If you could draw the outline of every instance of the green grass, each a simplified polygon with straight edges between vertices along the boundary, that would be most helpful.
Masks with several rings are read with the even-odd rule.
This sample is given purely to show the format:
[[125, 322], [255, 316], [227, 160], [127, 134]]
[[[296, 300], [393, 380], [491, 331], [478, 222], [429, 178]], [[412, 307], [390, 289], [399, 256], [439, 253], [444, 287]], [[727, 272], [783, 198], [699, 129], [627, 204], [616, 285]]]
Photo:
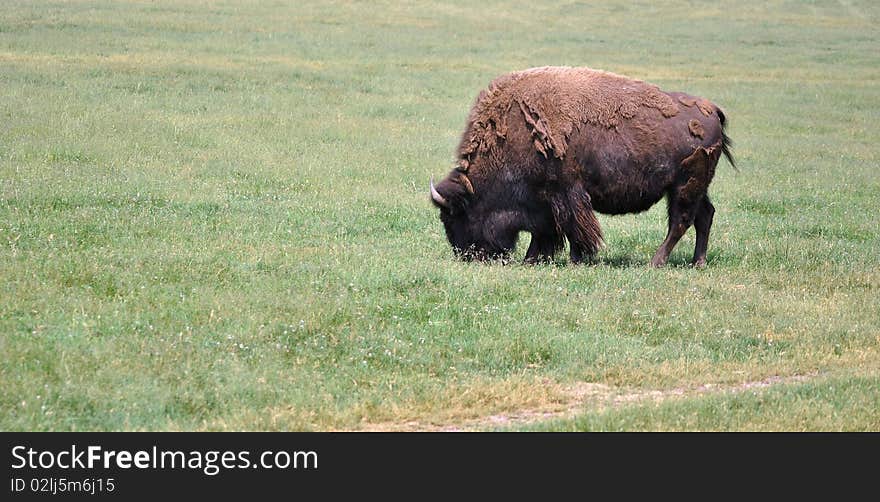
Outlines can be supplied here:
[[[880, 9], [875, 2], [743, 2], [732, 8], [710, 3], [605, 2], [597, 6], [551, 2], [446, 3], [340, 2], [17, 2], [0, 13], [0, 430], [334, 429], [408, 420], [451, 421], [558, 401], [557, 387], [584, 380], [629, 388], [664, 389], [757, 380], [774, 375], [849, 372], [834, 394], [822, 383], [762, 394], [768, 414], [743, 395], [735, 422], [721, 416], [729, 398], [707, 397], [666, 405], [665, 411], [600, 422], [586, 411], [587, 428], [661, 429], [670, 428], [880, 429], [876, 413], [853, 411], [877, 406], [878, 381], [866, 375], [880, 367], [880, 159], [875, 127], [880, 120]], [[710, 191], [717, 209], [705, 271], [687, 268], [694, 242], [691, 230], [662, 271], [646, 267], [666, 230], [663, 204], [639, 215], [600, 218], [608, 242], [596, 265], [502, 266], [455, 262], [427, 193], [428, 178], [446, 173], [470, 106], [479, 90], [499, 73], [548, 64], [583, 65], [610, 70], [709, 98], [725, 108], [741, 172], [721, 164]], [[778, 409], [829, 406], [846, 416], [816, 415], [786, 421]]]

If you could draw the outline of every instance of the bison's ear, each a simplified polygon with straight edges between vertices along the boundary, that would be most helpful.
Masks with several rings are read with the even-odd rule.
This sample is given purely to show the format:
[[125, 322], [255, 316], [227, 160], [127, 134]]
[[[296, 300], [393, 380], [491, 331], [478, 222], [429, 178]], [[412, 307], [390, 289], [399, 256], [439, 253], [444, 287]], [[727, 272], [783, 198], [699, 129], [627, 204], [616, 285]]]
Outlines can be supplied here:
[[433, 204], [440, 208], [453, 212], [457, 212], [462, 210], [467, 206], [472, 190], [470, 183], [465, 184], [461, 183], [457, 176], [449, 176], [435, 186], [433, 178], [430, 183], [430, 195]]

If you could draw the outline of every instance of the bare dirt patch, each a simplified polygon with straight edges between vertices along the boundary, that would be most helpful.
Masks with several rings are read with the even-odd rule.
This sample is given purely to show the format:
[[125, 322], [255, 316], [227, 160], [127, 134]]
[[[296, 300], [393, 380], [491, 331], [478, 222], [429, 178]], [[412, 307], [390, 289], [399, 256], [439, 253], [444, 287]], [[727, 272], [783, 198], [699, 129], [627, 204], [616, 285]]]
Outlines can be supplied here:
[[683, 387], [660, 390], [633, 390], [614, 387], [600, 383], [580, 382], [563, 388], [564, 401], [560, 404], [539, 408], [526, 409], [446, 423], [440, 423], [428, 420], [421, 421], [417, 420], [394, 423], [363, 423], [360, 427], [352, 430], [373, 432], [384, 431], [476, 431], [528, 425], [551, 419], [571, 418], [587, 410], [603, 410], [650, 402], [658, 403], [672, 399], [689, 398], [712, 394], [735, 393], [767, 388], [773, 386], [804, 382], [816, 378], [818, 374], [807, 375], [771, 376], [761, 380], [744, 382], [736, 384], [715, 384], [709, 383], [694, 387]]

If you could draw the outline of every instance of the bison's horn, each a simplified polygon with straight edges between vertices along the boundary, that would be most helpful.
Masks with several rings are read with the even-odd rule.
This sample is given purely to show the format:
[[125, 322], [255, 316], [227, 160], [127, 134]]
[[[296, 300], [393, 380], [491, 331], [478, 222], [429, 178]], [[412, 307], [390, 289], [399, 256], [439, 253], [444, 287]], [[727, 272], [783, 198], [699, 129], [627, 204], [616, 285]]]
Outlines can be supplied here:
[[433, 176], [430, 182], [430, 191], [432, 200], [438, 204], [444, 207], [448, 208], [449, 204], [446, 200], [436, 189], [433, 182]]

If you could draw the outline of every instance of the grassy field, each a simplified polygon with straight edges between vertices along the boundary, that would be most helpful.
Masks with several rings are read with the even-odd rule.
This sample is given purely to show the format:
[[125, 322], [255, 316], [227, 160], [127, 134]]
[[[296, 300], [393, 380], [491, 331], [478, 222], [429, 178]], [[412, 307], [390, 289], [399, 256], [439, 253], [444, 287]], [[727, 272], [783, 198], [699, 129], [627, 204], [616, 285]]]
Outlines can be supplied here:
[[743, 392], [724, 395], [710, 395], [687, 399], [669, 399], [662, 402], [619, 408], [592, 410], [574, 419], [548, 421], [534, 425], [529, 429], [540, 431], [630, 431], [634, 430], [675, 431], [709, 430], [740, 431], [817, 430], [823, 431], [876, 430], [880, 421], [880, 379], [876, 375], [870, 376], [841, 375], [832, 377], [819, 377], [810, 382], [776, 387], [760, 392]]
[[[581, 416], [513, 428], [658, 430], [663, 429], [880, 430], [880, 147], [876, 141], [880, 112], [880, 5], [872, 1], [648, 2], [406, 2], [114, 2], [96, 1], [3, 2], [0, 24], [0, 430], [360, 430], [376, 424], [454, 424], [494, 414], [571, 405], [565, 389], [590, 381], [624, 393], [741, 385], [773, 377], [805, 377], [795, 383], [599, 409], [583, 404]], [[693, 230], [680, 243], [667, 269], [648, 269], [650, 257], [665, 235], [665, 205], [639, 215], [600, 218], [608, 243], [593, 266], [568, 266], [566, 258], [541, 266], [466, 264], [455, 261], [427, 192], [427, 181], [448, 172], [472, 99], [496, 74], [552, 64], [601, 68], [709, 98], [726, 109], [740, 172], [722, 162], [710, 191], [717, 209], [706, 270], [692, 270]]]

